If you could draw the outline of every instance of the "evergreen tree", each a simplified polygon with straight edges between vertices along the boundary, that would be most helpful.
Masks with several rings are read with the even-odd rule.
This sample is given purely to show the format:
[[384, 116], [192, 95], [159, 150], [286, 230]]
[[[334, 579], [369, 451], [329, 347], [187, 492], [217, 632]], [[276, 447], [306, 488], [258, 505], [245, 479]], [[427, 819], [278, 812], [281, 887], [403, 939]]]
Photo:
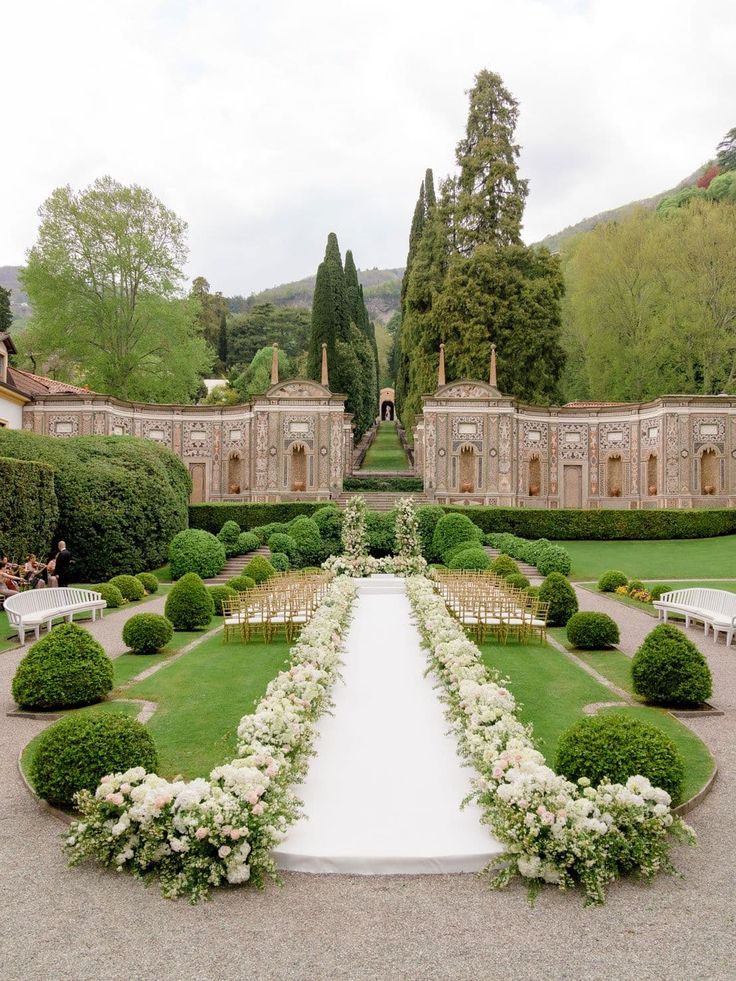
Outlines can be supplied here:
[[12, 324], [13, 318], [11, 308], [11, 291], [1, 286], [0, 287], [0, 334], [9, 332]]
[[717, 150], [717, 162], [721, 171], [727, 171], [736, 170], [736, 127], [733, 127], [718, 145]]
[[331, 368], [335, 367], [336, 342], [337, 336], [335, 319], [334, 298], [330, 280], [330, 270], [324, 260], [318, 267], [313, 298], [308, 367], [309, 377], [319, 381], [321, 377], [322, 344], [326, 342], [328, 363]]
[[227, 318], [224, 309], [221, 313], [218, 340], [218, 357], [222, 364], [224, 369], [227, 368], [228, 356]]
[[455, 208], [455, 221], [458, 251], [468, 256], [475, 247], [484, 244], [499, 246], [520, 244], [521, 240], [521, 224], [529, 182], [518, 177], [517, 168], [519, 146], [513, 141], [518, 117], [518, 104], [505, 87], [500, 76], [485, 69], [475, 77], [475, 84], [470, 93], [470, 104], [465, 136], [456, 147], [456, 159], [459, 170]]

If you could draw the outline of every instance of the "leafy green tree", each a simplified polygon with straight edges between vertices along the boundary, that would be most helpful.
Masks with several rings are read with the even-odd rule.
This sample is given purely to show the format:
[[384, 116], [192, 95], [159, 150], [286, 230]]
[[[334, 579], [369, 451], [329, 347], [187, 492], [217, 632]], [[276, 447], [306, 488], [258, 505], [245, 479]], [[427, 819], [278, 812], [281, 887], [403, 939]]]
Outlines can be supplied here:
[[249, 364], [259, 349], [275, 342], [292, 360], [306, 351], [309, 336], [311, 316], [308, 309], [300, 307], [277, 306], [270, 303], [253, 305], [248, 311], [234, 314], [229, 317], [227, 325], [228, 359], [228, 367], [244, 367]]
[[13, 319], [11, 308], [11, 291], [1, 286], [0, 287], [0, 333], [5, 333], [9, 331], [11, 327]]
[[218, 357], [224, 369], [227, 367], [228, 355], [227, 319], [224, 309], [220, 315], [220, 320], [218, 336]]
[[474, 86], [470, 93], [470, 104], [465, 136], [456, 147], [456, 161], [460, 171], [457, 180], [457, 196], [454, 208], [456, 247], [463, 255], [469, 255], [478, 245], [515, 245], [521, 243], [521, 224], [529, 182], [518, 177], [517, 166], [519, 147], [514, 138], [518, 115], [518, 104], [505, 87], [500, 76], [485, 69], [476, 76]]
[[199, 387], [201, 375], [211, 366], [211, 357], [197, 324], [196, 311], [191, 300], [182, 299], [183, 264], [186, 258], [186, 225], [148, 190], [135, 185], [125, 186], [106, 176], [79, 193], [68, 186], [56, 189], [40, 209], [41, 224], [36, 245], [28, 251], [26, 267], [21, 276], [33, 309], [33, 320], [23, 335], [22, 349], [40, 360], [60, 358], [65, 374], [118, 397], [154, 401], [189, 401]]
[[221, 318], [228, 311], [228, 301], [218, 292], [213, 295], [210, 291], [210, 285], [206, 279], [200, 276], [193, 280], [190, 296], [194, 299], [197, 305], [197, 319], [203, 335], [214, 351], [218, 351]]
[[721, 171], [729, 171], [736, 170], [736, 127], [730, 129], [717, 148], [717, 162]]
[[[271, 374], [273, 351], [272, 346], [260, 349], [254, 356], [249, 366], [238, 376], [233, 380], [233, 386], [237, 391], [244, 402], [253, 396], [265, 393], [271, 386]], [[291, 370], [290, 362], [286, 354], [279, 349], [278, 355], [279, 373], [280, 380], [289, 377]]]

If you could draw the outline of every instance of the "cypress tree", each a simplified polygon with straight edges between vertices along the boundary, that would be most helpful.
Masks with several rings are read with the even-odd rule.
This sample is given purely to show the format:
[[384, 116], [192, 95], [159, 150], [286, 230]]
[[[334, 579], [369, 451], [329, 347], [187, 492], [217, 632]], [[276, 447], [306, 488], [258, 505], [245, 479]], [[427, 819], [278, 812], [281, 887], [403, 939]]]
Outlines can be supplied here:
[[318, 268], [313, 298], [311, 330], [308, 363], [308, 373], [310, 378], [319, 381], [321, 377], [322, 347], [323, 342], [327, 344], [327, 359], [331, 370], [335, 369], [336, 331], [334, 300], [330, 271], [324, 260]]
[[221, 312], [218, 340], [218, 356], [223, 366], [227, 368], [228, 352], [227, 324], [225, 311]]
[[333, 298], [333, 306], [336, 337], [342, 340], [348, 340], [349, 334], [350, 312], [344, 271], [337, 237], [335, 233], [331, 232], [328, 237], [324, 261], [330, 276], [330, 282]]

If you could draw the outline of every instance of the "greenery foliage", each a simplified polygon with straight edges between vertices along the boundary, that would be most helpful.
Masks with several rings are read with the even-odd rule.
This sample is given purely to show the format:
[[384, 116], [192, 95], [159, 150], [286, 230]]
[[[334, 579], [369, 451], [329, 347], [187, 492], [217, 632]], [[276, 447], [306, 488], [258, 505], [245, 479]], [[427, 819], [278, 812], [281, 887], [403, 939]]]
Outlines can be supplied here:
[[667, 584], [659, 583], [648, 588], [653, 601], [659, 600], [664, 594], [672, 591], [673, 587]]
[[452, 513], [444, 515], [437, 523], [433, 535], [432, 547], [434, 554], [445, 561], [447, 553], [457, 546], [464, 542], [471, 544], [481, 541], [482, 531], [464, 514]]
[[290, 524], [289, 536], [295, 541], [299, 555], [299, 563], [306, 565], [318, 565], [326, 557], [323, 543], [318, 525], [309, 517], [299, 517]]
[[537, 558], [536, 565], [540, 575], [546, 576], [553, 572], [558, 572], [568, 576], [570, 572], [572, 564], [570, 554], [562, 547], [551, 543], [537, 553]]
[[187, 469], [178, 457], [165, 448], [135, 437], [72, 437], [60, 439], [17, 430], [0, 430], [0, 455], [17, 459], [42, 461], [53, 468], [59, 515], [53, 541], [65, 540], [74, 555], [73, 573], [77, 581], [93, 582], [120, 573], [134, 573], [142, 569], [157, 568], [165, 563], [170, 540], [187, 525], [187, 510], [191, 484]]
[[436, 526], [445, 513], [442, 507], [435, 505], [421, 505], [416, 511], [419, 527], [419, 532], [423, 556], [428, 561], [433, 562], [442, 557], [435, 552], [433, 542]]
[[227, 520], [223, 525], [217, 535], [218, 540], [222, 543], [225, 549], [225, 554], [228, 558], [233, 556], [239, 554], [239, 537], [241, 533], [240, 527], [236, 521], [232, 520]]
[[253, 532], [247, 531], [249, 532], [241, 532], [238, 537], [238, 554], [244, 555], [258, 548], [261, 543], [259, 537]]
[[179, 579], [185, 574], [193, 572], [203, 578], [211, 578], [219, 574], [225, 565], [226, 557], [225, 546], [216, 536], [200, 529], [188, 529], [177, 534], [170, 544], [168, 556], [172, 579]]
[[291, 567], [291, 563], [288, 555], [282, 552], [274, 552], [271, 556], [271, 563], [274, 569], [278, 572], [287, 572]]
[[138, 601], [144, 598], [145, 594], [145, 588], [139, 579], [135, 575], [121, 574], [109, 580], [110, 584], [116, 587], [120, 592], [124, 600], [130, 602]]
[[108, 609], [114, 609], [120, 607], [124, 601], [123, 595], [116, 585], [106, 582], [94, 585], [90, 587], [93, 591], [98, 592], [105, 601]]
[[609, 570], [599, 578], [597, 586], [598, 590], [602, 592], [613, 592], [617, 589], [628, 584], [628, 578], [623, 572], [616, 570]]
[[527, 589], [530, 585], [530, 581], [526, 576], [519, 572], [520, 573], [512, 573], [506, 576], [505, 576], [508, 586], [519, 589]]
[[12, 696], [21, 708], [42, 710], [73, 707], [91, 704], [102, 700], [113, 687], [113, 670], [112, 663], [98, 642], [83, 628], [72, 622], [57, 627], [34, 644], [18, 665], [12, 684]]
[[680, 802], [685, 776], [685, 767], [681, 754], [672, 741], [661, 729], [639, 720], [612, 713], [582, 719], [565, 732], [559, 741], [555, 770], [573, 781], [586, 777], [595, 785], [605, 781], [625, 783], [630, 776], [639, 775], [647, 777], [653, 786], [660, 787], [670, 795], [675, 804]]
[[490, 564], [490, 568], [493, 573], [504, 577], [518, 574], [520, 571], [516, 562], [506, 554], [499, 554]]
[[151, 613], [139, 613], [127, 620], [123, 628], [122, 639], [131, 651], [137, 654], [153, 654], [165, 647], [171, 641], [173, 634], [173, 625], [165, 616]]
[[296, 542], [290, 534], [276, 533], [269, 537], [267, 544], [272, 553], [280, 553], [284, 554], [288, 557], [291, 564], [297, 566], [301, 565], [301, 557], [299, 549]]
[[147, 594], [153, 594], [157, 592], [159, 588], [159, 582], [155, 574], [148, 572], [145, 572], [136, 574], [136, 578], [141, 582]]
[[227, 585], [237, 592], [244, 592], [252, 588], [256, 585], [255, 579], [245, 575], [241, 575], [233, 577], [227, 581]]
[[707, 661], [699, 650], [681, 630], [668, 624], [660, 624], [649, 633], [634, 656], [632, 665], [633, 690], [651, 704], [675, 707], [691, 707], [700, 705], [712, 695], [712, 676]]
[[565, 626], [572, 616], [578, 609], [578, 601], [574, 590], [567, 579], [563, 574], [555, 572], [546, 577], [539, 591], [539, 598], [543, 601], [550, 602], [548, 623], [553, 626]]
[[[344, 491], [371, 492], [392, 492], [401, 493], [422, 492], [424, 488], [423, 478], [417, 477], [371, 477], [358, 475], [343, 478], [343, 487]], [[409, 468], [408, 462], [405, 458], [403, 465]]]
[[455, 570], [479, 570], [486, 569], [491, 565], [491, 561], [489, 557], [482, 547], [476, 544], [454, 550], [452, 557], [449, 562], [449, 568]]
[[269, 561], [263, 556], [259, 555], [255, 555], [244, 568], [243, 575], [250, 578], [257, 584], [265, 581], [274, 575], [275, 570]]
[[326, 505], [318, 502], [291, 501], [276, 503], [251, 503], [225, 502], [194, 504], [189, 506], [189, 528], [203, 529], [216, 534], [227, 519], [234, 519], [243, 530], [250, 530], [273, 522], [286, 523], [300, 515], [310, 516]]
[[191, 572], [182, 576], [168, 594], [165, 606], [165, 614], [177, 631], [189, 631], [199, 629], [208, 625], [214, 615], [214, 602], [207, 588], [200, 577], [195, 573]]
[[30, 768], [30, 779], [38, 795], [57, 807], [72, 807], [76, 793], [84, 789], [94, 792], [103, 776], [138, 766], [154, 773], [158, 765], [158, 759], [153, 739], [144, 725], [120, 713], [89, 713], [70, 716], [56, 723], [43, 734]]
[[619, 641], [620, 637], [618, 625], [610, 616], [604, 613], [590, 612], [576, 612], [568, 621], [566, 626], [568, 639], [572, 646], [579, 649], [598, 650], [616, 645]]
[[335, 555], [340, 553], [343, 518], [343, 513], [339, 508], [333, 505], [329, 505], [320, 508], [313, 513], [312, 518], [318, 529], [322, 539], [324, 550], [327, 555]]
[[209, 593], [213, 600], [215, 615], [219, 616], [223, 615], [223, 602], [233, 599], [237, 596], [237, 591], [233, 586], [229, 584], [218, 584], [208, 587]]
[[30, 553], [45, 557], [50, 554], [59, 519], [59, 507], [55, 490], [53, 469], [44, 463], [1, 457], [0, 462], [0, 548], [3, 554], [17, 561], [22, 560]]

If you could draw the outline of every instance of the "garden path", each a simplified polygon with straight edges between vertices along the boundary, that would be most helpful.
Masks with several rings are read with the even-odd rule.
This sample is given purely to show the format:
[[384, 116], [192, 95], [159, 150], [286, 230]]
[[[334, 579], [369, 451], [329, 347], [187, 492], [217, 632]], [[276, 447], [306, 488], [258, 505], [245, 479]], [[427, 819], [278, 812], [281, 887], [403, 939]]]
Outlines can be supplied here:
[[480, 871], [502, 847], [481, 823], [481, 810], [475, 805], [459, 808], [470, 789], [471, 770], [463, 766], [431, 678], [425, 677], [426, 660], [402, 580], [392, 576], [378, 576], [361, 581], [353, 619], [346, 641], [342, 679], [334, 690], [334, 712], [320, 720], [315, 752], [304, 783], [297, 791], [304, 802], [305, 816], [291, 830], [275, 854], [280, 868], [296, 871], [376, 874]]

